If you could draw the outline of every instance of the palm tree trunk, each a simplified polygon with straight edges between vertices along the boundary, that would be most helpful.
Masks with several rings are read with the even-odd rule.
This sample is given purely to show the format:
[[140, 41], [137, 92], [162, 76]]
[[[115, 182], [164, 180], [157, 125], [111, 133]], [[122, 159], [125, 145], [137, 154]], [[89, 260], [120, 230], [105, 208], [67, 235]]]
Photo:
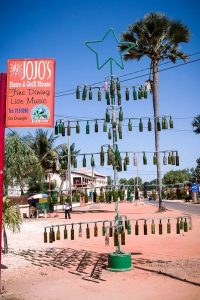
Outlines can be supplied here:
[[4, 254], [7, 254], [8, 252], [8, 245], [7, 236], [5, 228], [5, 226], [3, 226], [3, 235], [4, 249]]
[[155, 150], [157, 154], [157, 188], [159, 200], [159, 210], [163, 209], [162, 208], [162, 197], [161, 193], [162, 187], [161, 168], [160, 155], [159, 150], [160, 152], [160, 143], [159, 132], [157, 128], [157, 119], [159, 116], [159, 106], [158, 87], [158, 62], [157, 60], [152, 62], [153, 64], [153, 99], [154, 119], [154, 123], [155, 143]]

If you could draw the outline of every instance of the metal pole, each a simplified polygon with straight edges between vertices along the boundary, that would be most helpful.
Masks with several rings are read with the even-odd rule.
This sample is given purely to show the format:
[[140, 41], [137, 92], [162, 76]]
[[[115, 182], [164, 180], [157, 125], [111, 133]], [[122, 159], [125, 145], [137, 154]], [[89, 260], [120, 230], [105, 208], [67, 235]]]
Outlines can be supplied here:
[[[5, 73], [1, 73], [0, 76], [0, 266], [1, 268], [1, 264], [2, 244], [2, 218], [3, 198], [3, 179], [4, 161], [4, 147], [5, 127], [5, 117], [6, 97], [6, 90], [7, 74]], [[1, 292], [1, 269], [0, 271], [0, 294]]]
[[68, 182], [68, 191], [70, 196], [71, 208], [72, 206], [72, 196], [71, 181], [71, 160], [70, 145], [70, 137], [69, 135], [67, 140], [68, 150], [68, 165], [67, 170], [68, 168], [67, 172], [68, 170], [67, 174]]

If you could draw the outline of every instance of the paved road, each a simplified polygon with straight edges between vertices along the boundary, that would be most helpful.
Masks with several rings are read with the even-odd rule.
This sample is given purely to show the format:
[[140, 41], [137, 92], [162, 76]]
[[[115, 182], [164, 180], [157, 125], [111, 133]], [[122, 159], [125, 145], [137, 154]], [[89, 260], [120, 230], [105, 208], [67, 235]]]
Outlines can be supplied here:
[[[173, 202], [163, 201], [164, 206], [168, 209], [173, 209], [181, 211], [185, 213], [199, 215], [200, 217], [200, 204], [184, 203], [177, 202]], [[149, 203], [156, 204], [154, 203], [158, 204], [156, 200], [156, 202], [152, 202]]]

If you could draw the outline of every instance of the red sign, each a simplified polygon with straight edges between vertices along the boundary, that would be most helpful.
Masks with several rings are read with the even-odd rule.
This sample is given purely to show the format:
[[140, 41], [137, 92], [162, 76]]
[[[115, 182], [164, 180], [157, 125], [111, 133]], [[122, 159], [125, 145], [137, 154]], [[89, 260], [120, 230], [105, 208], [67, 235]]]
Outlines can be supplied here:
[[54, 127], [54, 113], [55, 69], [55, 59], [44, 59], [16, 59], [8, 61], [7, 87], [6, 104], [6, 127]]

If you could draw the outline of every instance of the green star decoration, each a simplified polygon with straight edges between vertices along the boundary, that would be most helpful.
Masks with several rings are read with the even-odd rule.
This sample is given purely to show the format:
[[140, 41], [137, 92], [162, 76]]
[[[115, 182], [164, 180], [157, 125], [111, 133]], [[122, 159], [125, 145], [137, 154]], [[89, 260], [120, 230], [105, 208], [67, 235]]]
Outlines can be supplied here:
[[[102, 40], [93, 41], [89, 41], [85, 42], [85, 44], [91, 51], [95, 53], [96, 57], [97, 70], [98, 68], [98, 70], [102, 69], [108, 62], [110, 65], [110, 69], [112, 75], [112, 67], [114, 62], [119, 68], [124, 69], [123, 57], [122, 56], [123, 53], [128, 51], [132, 48], [135, 47], [135, 44], [131, 42], [121, 42], [117, 37], [113, 29], [114, 28], [109, 28], [109, 29], [105, 34], [102, 39]], [[100, 64], [99, 59], [99, 55], [97, 51], [95, 49], [95, 44], [97, 44], [104, 43], [104, 42], [108, 36], [109, 35], [113, 35], [117, 45], [125, 45], [129, 47], [119, 53], [118, 51], [119, 56], [119, 60], [117, 60], [111, 56], [106, 59], [102, 64]], [[117, 46], [116, 49], [117, 51]]]

